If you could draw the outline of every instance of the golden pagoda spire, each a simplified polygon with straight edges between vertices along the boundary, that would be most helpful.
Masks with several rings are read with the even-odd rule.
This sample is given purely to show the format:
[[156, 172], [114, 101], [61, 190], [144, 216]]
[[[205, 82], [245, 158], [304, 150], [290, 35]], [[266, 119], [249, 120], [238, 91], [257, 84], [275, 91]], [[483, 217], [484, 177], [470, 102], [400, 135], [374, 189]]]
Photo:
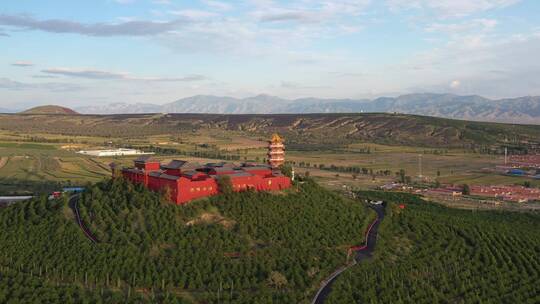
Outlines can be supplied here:
[[283, 141], [281, 137], [276, 133], [275, 132], [272, 136], [271, 142], [274, 143], [282, 143]]
[[269, 142], [268, 151], [268, 164], [273, 168], [278, 168], [282, 165], [283, 165], [285, 161], [284, 156], [284, 147], [282, 138], [276, 133], [275, 132]]

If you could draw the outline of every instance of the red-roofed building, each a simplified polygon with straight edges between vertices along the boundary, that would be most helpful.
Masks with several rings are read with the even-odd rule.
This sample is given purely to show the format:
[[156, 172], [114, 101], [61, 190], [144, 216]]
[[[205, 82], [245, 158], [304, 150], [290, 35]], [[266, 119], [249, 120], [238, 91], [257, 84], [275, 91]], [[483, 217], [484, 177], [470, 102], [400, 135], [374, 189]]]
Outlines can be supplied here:
[[279, 171], [264, 165], [248, 165], [236, 166], [224, 163], [202, 165], [193, 165], [184, 161], [174, 160], [168, 164], [163, 165], [150, 158], [140, 158], [135, 161], [135, 168], [125, 168], [121, 170], [123, 177], [132, 182], [145, 185], [149, 189], [155, 191], [164, 191], [168, 189], [171, 201], [177, 204], [184, 204], [194, 199], [215, 195], [219, 193], [217, 179], [225, 175], [230, 177], [232, 185], [234, 191], [238, 192], [250, 189], [257, 191], [272, 191], [285, 189], [291, 187], [291, 180]]
[[[269, 151], [270, 160], [268, 165], [247, 163], [240, 166], [224, 162], [201, 165], [180, 160], [174, 160], [167, 164], [163, 164], [147, 155], [134, 160], [134, 168], [125, 168], [121, 170], [122, 176], [131, 182], [141, 184], [154, 191], [168, 191], [171, 200], [177, 204], [184, 204], [194, 199], [215, 195], [219, 193], [218, 184], [218, 179], [224, 176], [230, 177], [233, 190], [237, 192], [249, 190], [262, 191], [271, 191], [285, 189], [291, 187], [291, 179], [283, 175], [278, 167], [284, 162], [283, 144], [281, 139], [276, 133], [270, 142]], [[117, 175], [116, 166], [112, 163], [113, 177]]]

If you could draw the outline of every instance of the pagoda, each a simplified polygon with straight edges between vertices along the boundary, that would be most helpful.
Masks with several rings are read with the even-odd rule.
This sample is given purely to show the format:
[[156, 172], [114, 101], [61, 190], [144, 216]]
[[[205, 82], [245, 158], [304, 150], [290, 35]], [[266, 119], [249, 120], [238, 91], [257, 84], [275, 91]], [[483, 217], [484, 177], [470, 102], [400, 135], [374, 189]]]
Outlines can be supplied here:
[[284, 146], [282, 138], [277, 134], [273, 134], [272, 138], [269, 142], [268, 151], [268, 164], [273, 168], [278, 168], [285, 163], [284, 156], [285, 152], [284, 151]]

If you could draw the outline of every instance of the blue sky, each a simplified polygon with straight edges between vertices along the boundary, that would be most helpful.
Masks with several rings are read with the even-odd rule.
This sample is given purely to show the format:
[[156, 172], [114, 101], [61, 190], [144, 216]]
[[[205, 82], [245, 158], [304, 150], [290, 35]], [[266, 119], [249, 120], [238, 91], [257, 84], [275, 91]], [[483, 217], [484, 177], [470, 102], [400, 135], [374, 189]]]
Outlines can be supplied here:
[[283, 97], [368, 98], [420, 92], [452, 93], [465, 95], [474, 94], [498, 98], [540, 94], [540, 0], [294, 0], [290, 1], [250, 0], [231, 1], [209, 0], [178, 1], [172, 0], [74, 0], [56, 1], [5, 0], [0, 6], [0, 107], [19, 108], [37, 104], [59, 104], [73, 107], [117, 102], [162, 104], [184, 97], [200, 94], [224, 95], [243, 97], [264, 93]]

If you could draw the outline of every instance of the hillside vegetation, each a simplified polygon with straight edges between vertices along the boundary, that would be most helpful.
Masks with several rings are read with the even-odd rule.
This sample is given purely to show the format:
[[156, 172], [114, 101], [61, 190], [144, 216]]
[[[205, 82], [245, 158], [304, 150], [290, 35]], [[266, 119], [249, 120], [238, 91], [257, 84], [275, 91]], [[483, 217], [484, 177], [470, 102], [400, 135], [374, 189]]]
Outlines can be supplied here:
[[[387, 209], [388, 213], [379, 230], [379, 237], [374, 260], [356, 266], [338, 279], [328, 300], [328, 304], [349, 303], [540, 303], [540, 261], [538, 257], [540, 250], [540, 214], [525, 214], [505, 212], [479, 212], [451, 209], [427, 203], [415, 196], [400, 194], [376, 193], [363, 193], [360, 195], [374, 199], [382, 199], [393, 202]], [[407, 204], [404, 210], [398, 208], [397, 203]]]
[[293, 114], [271, 115], [228, 115], [206, 114], [141, 114], [139, 115], [107, 115], [103, 116], [89, 115], [66, 116], [46, 115], [0, 115], [0, 129], [22, 132], [41, 132], [72, 135], [107, 136], [133, 137], [160, 134], [176, 134], [187, 135], [203, 130], [231, 130], [240, 131], [249, 136], [267, 136], [273, 132], [279, 132], [287, 138], [289, 147], [298, 148], [305, 146], [338, 146], [358, 142], [372, 142], [385, 144], [441, 147], [468, 147], [479, 145], [540, 143], [540, 126], [514, 125], [463, 121], [419, 116], [396, 114]]
[[346, 260], [347, 246], [362, 243], [364, 230], [373, 215], [360, 203], [346, 200], [309, 182], [285, 193], [245, 193], [219, 196], [182, 207], [163, 202], [160, 195], [118, 180], [91, 187], [83, 196], [80, 203], [80, 211], [85, 224], [98, 240], [95, 246], [86, 238], [75, 222], [73, 213], [67, 205], [67, 199], [49, 202], [45, 198], [0, 209], [0, 272], [12, 278], [13, 286], [0, 283], [0, 295], [5, 295], [6, 301], [19, 297], [37, 300], [43, 297], [28, 295], [33, 285], [38, 293], [49, 293], [55, 300], [68, 297], [79, 303], [124, 303], [307, 303], [320, 281]]
[[71, 109], [65, 107], [53, 105], [47, 105], [45, 106], [40, 106], [29, 109], [22, 112], [19, 114], [45, 114], [64, 115], [74, 115], [78, 114], [77, 112]]

